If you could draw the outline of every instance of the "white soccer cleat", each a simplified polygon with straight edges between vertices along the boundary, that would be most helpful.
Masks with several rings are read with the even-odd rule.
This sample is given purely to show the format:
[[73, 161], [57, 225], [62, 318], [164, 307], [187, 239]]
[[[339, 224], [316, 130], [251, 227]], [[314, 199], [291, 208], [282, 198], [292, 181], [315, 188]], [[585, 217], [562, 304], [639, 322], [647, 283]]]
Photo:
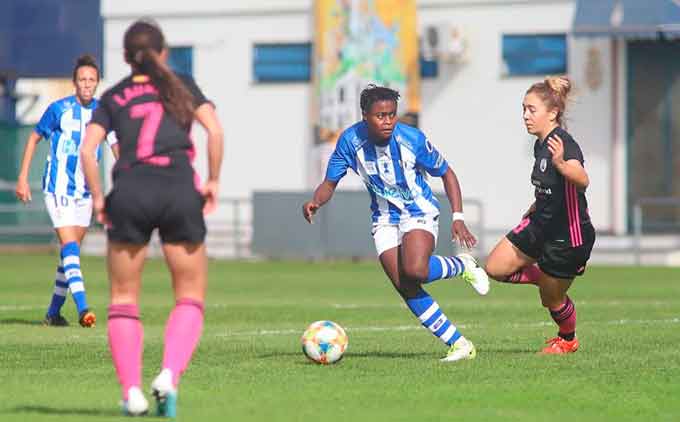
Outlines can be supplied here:
[[463, 360], [470, 360], [476, 358], [476, 350], [473, 344], [468, 340], [461, 336], [450, 348], [447, 354], [444, 358], [440, 359], [440, 361], [445, 362], [453, 362]]
[[486, 295], [490, 289], [490, 285], [488, 277], [484, 269], [479, 266], [475, 258], [469, 254], [465, 253], [461, 253], [456, 256], [463, 261], [466, 270], [461, 274], [461, 278], [471, 285], [479, 295]]
[[128, 391], [128, 399], [121, 403], [123, 413], [128, 416], [138, 416], [145, 415], [148, 411], [149, 404], [139, 387], [130, 387]]
[[156, 416], [175, 418], [177, 410], [177, 390], [173, 384], [173, 379], [171, 369], [164, 368], [151, 384], [152, 393], [156, 400], [157, 405]]

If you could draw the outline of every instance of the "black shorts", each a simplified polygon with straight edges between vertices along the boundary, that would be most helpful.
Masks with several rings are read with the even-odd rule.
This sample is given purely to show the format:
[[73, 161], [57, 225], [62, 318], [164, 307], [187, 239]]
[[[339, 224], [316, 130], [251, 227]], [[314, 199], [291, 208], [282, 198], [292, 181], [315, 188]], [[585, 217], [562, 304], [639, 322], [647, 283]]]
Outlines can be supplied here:
[[524, 254], [536, 260], [539, 267], [546, 274], [556, 278], [571, 279], [584, 273], [595, 241], [595, 230], [590, 222], [581, 225], [582, 244], [576, 247], [572, 246], [569, 234], [563, 237], [545, 234], [542, 229], [531, 223], [521, 224], [507, 234], [506, 238]]
[[193, 181], [183, 178], [179, 180], [158, 178], [147, 179], [126, 177], [124, 180], [116, 181], [112, 190], [106, 198], [106, 213], [111, 224], [107, 229], [108, 240], [116, 242], [138, 244], [145, 244], [149, 242], [152, 231], [157, 228], [162, 242], [173, 243], [183, 242], [201, 243], [205, 240], [206, 228], [203, 213], [204, 199], [194, 186]]

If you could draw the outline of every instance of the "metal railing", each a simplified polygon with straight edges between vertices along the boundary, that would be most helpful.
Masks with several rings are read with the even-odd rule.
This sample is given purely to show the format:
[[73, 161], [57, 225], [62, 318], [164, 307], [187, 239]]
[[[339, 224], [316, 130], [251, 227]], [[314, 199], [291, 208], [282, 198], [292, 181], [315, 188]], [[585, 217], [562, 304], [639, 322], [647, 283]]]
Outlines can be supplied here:
[[[633, 247], [635, 264], [640, 266], [642, 259], [643, 250], [642, 245], [644, 217], [644, 208], [652, 206], [667, 208], [669, 207], [680, 208], [680, 198], [672, 197], [649, 197], [647, 198], [641, 198], [635, 203], [633, 211]], [[663, 253], [668, 253], [678, 249], [672, 245], [671, 247], [656, 247], [652, 249], [645, 250], [644, 252]]]

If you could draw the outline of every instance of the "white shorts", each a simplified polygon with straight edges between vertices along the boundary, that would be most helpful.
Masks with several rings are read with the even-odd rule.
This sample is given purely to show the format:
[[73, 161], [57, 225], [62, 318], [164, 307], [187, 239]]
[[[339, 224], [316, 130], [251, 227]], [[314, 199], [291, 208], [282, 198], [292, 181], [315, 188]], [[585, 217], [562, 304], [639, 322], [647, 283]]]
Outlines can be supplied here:
[[59, 196], [47, 193], [45, 196], [45, 203], [53, 224], [53, 228], [58, 228], [72, 226], [89, 227], [91, 220], [93, 208], [92, 198], [76, 198], [64, 196]]
[[412, 217], [397, 224], [373, 223], [372, 232], [378, 257], [384, 252], [390, 249], [397, 247], [402, 243], [402, 239], [404, 234], [417, 229], [429, 231], [434, 236], [435, 246], [438, 238], [438, 215], [431, 215], [420, 217]]

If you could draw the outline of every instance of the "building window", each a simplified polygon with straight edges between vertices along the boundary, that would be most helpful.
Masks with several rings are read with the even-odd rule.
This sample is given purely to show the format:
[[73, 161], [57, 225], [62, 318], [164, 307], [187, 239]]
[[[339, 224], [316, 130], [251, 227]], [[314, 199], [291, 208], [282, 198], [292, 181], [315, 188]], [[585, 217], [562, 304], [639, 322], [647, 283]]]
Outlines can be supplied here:
[[567, 43], [565, 34], [544, 34], [540, 35], [503, 35], [502, 42], [503, 76], [522, 76], [556, 74], [563, 74], [567, 72]]
[[255, 44], [253, 51], [253, 68], [254, 80], [257, 82], [308, 82], [311, 78], [311, 62], [312, 50], [311, 43], [286, 43], [284, 44]]
[[169, 50], [168, 63], [170, 67], [175, 73], [184, 74], [189, 76], [193, 76], [193, 47], [181, 46], [176, 47], [170, 47]]

